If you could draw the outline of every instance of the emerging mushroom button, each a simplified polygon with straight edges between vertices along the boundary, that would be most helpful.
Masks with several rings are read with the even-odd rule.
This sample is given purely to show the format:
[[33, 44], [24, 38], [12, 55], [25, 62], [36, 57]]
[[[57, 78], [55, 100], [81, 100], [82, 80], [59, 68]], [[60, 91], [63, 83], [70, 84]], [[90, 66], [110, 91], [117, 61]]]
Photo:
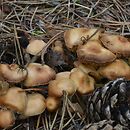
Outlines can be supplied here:
[[47, 65], [43, 65], [38, 63], [30, 63], [27, 68], [28, 74], [26, 80], [24, 81], [24, 85], [27, 87], [35, 86], [39, 85], [43, 85], [47, 84], [50, 80], [54, 79], [56, 74], [54, 70]]
[[0, 113], [0, 128], [7, 128], [12, 126], [13, 124], [14, 126], [15, 121], [15, 117], [14, 113], [9, 110], [2, 110], [1, 108]]
[[48, 111], [52, 112], [56, 110], [57, 110], [57, 109], [59, 106], [60, 102], [60, 98], [50, 97], [51, 96], [47, 97], [46, 102], [46, 106]]

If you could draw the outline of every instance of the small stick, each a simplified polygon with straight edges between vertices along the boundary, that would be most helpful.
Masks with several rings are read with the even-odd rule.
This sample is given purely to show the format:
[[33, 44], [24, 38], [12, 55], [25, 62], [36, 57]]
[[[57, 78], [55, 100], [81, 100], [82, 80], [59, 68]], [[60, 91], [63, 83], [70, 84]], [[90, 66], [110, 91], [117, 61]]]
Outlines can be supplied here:
[[63, 97], [63, 101], [62, 114], [61, 119], [59, 127], [59, 130], [62, 130], [63, 128], [64, 117], [65, 115], [67, 103], [68, 102], [67, 93], [65, 91]]
[[52, 123], [50, 129], [51, 130], [53, 130], [53, 127], [56, 121], [58, 115], [59, 109], [57, 110]]
[[36, 129], [38, 129], [40, 123], [41, 115], [41, 113], [38, 117], [37, 122]]

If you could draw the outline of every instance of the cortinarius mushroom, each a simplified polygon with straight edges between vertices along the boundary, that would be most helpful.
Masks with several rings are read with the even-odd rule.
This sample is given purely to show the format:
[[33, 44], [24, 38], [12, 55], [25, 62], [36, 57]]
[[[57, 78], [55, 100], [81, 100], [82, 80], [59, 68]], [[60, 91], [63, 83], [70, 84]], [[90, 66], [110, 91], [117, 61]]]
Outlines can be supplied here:
[[75, 68], [71, 70], [70, 79], [73, 80], [74, 83], [77, 89], [77, 93], [78, 92], [81, 94], [86, 94], [92, 92], [94, 89], [95, 80], [90, 76], [84, 73], [84, 72], [77, 68]]
[[1, 75], [5, 81], [6, 80], [7, 82], [11, 82], [16, 83], [23, 81], [26, 77], [27, 75], [27, 71], [24, 69], [22, 69], [18, 66], [20, 65], [14, 64], [9, 64], [11, 65], [7, 64], [0, 64], [0, 71]]
[[3, 105], [10, 109], [19, 113], [23, 113], [26, 107], [26, 104], [27, 98], [26, 94], [23, 89], [16, 87], [13, 87], [9, 88], [5, 95], [1, 95], [0, 98], [0, 105]]
[[54, 79], [56, 74], [54, 70], [47, 65], [43, 65], [38, 63], [30, 63], [27, 67], [28, 74], [26, 80], [25, 79], [24, 84], [26, 87], [30, 87], [39, 85], [43, 85], [47, 84], [50, 80]]
[[77, 53], [79, 61], [81, 61], [83, 63], [89, 63], [87, 62], [91, 63], [102, 64], [109, 63], [115, 60], [116, 59], [116, 55], [114, 54], [110, 51], [101, 46], [100, 42], [97, 40], [92, 40], [94, 41], [89, 41], [84, 45], [79, 46], [77, 50]]
[[60, 80], [56, 80], [50, 81], [48, 88], [48, 95], [52, 97], [58, 97], [56, 98], [61, 97], [63, 96], [63, 91], [65, 91], [68, 95], [72, 95], [76, 92], [76, 88], [72, 80], [70, 79], [58, 79]]
[[14, 113], [9, 110], [2, 110], [1, 108], [0, 113], [0, 128], [7, 128], [12, 126], [13, 124], [14, 126], [15, 121], [15, 117]]
[[86, 39], [90, 37], [91, 37], [90, 40], [98, 40], [100, 35], [102, 31], [102, 30], [93, 29], [81, 28], [76, 28], [72, 29], [65, 31], [64, 36], [65, 43], [68, 48], [72, 50], [74, 50], [72, 49], [82, 44], [83, 43], [82, 38], [86, 38]]
[[105, 34], [104, 33], [101, 37], [101, 39], [100, 39], [105, 47], [111, 51], [119, 56], [130, 56], [130, 43], [127, 38], [124, 37], [119, 35]]
[[39, 40], [34, 39], [30, 40], [30, 41], [26, 49], [26, 52], [32, 55], [40, 55], [41, 54], [41, 50], [46, 46], [46, 44], [43, 40]]
[[38, 93], [34, 93], [32, 94], [28, 94], [27, 97], [27, 106], [23, 114], [24, 117], [26, 117], [38, 115], [42, 113], [42, 111], [43, 113], [46, 107], [45, 100], [44, 96]]
[[116, 60], [112, 63], [110, 64], [99, 68], [99, 70], [98, 70], [100, 75], [111, 80], [113, 80], [117, 78], [124, 77], [127, 79], [130, 79], [130, 68], [126, 62], [120, 59], [121, 60], [118, 59]]

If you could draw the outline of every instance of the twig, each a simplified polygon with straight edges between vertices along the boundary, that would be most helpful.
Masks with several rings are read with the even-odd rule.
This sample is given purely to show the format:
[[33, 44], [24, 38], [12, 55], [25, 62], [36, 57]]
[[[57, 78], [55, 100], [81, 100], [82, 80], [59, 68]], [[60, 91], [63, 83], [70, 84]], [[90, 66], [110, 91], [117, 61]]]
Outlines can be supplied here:
[[62, 113], [61, 120], [59, 126], [59, 130], [62, 130], [63, 129], [63, 125], [65, 113], [68, 99], [67, 97], [67, 93], [65, 91], [63, 97], [63, 102]]
[[53, 130], [53, 127], [56, 121], [58, 114], [59, 110], [57, 110], [52, 123], [50, 129], [51, 130]]

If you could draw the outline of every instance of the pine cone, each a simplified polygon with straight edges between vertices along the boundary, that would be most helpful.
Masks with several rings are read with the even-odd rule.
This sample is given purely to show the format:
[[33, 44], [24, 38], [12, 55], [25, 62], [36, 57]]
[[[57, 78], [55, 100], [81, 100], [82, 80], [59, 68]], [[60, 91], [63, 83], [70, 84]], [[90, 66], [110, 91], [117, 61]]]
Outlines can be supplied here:
[[109, 120], [113, 120], [117, 122], [117, 123], [121, 123], [121, 124], [126, 126], [130, 126], [130, 105], [129, 107], [130, 100], [129, 102], [130, 96], [130, 81], [125, 80], [124, 78], [119, 78], [113, 81], [108, 82], [105, 86], [94, 91], [90, 98], [89, 97], [87, 109], [88, 114], [89, 122], [97, 122], [105, 119]]
[[104, 120], [103, 121], [99, 121], [101, 122], [94, 123], [87, 125], [80, 130], [130, 130], [128, 128], [119, 124], [116, 124], [116, 126], [114, 121], [110, 121]]

